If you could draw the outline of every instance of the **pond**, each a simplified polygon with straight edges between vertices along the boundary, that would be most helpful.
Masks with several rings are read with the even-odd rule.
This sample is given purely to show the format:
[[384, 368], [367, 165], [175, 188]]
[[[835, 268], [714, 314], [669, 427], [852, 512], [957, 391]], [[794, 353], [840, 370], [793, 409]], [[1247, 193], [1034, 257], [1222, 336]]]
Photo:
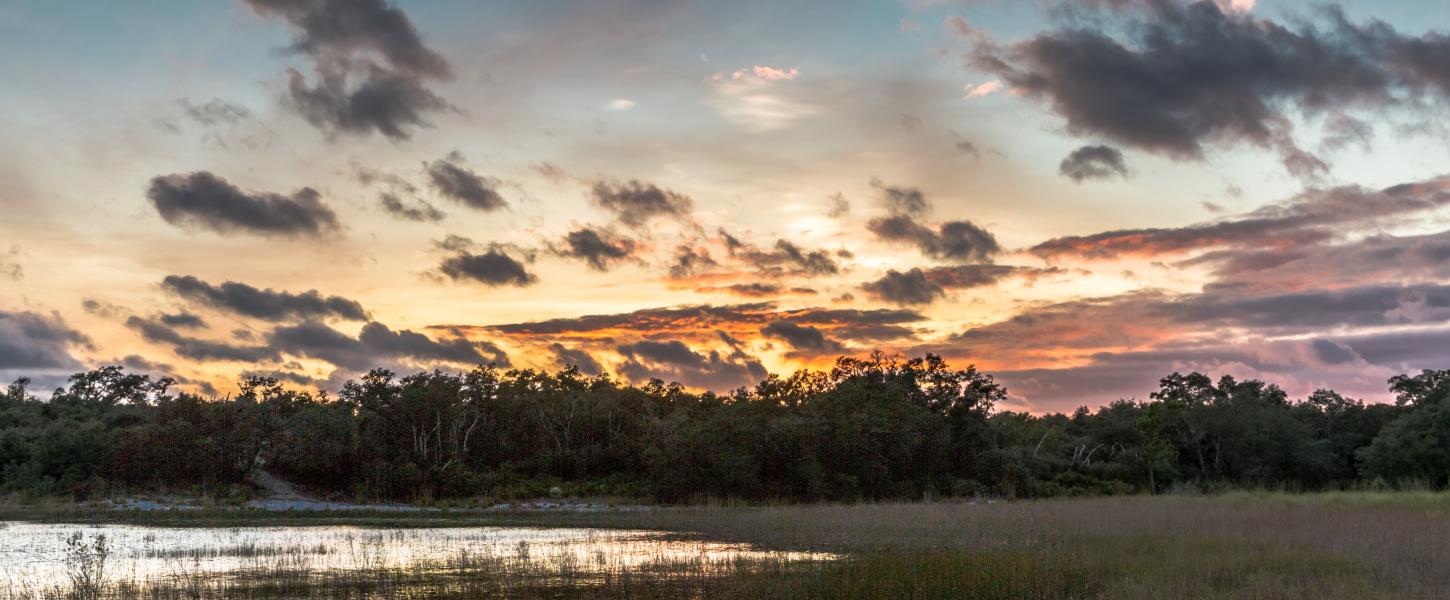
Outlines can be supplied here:
[[646, 565], [685, 561], [705, 565], [764, 559], [787, 561], [828, 558], [818, 554], [761, 551], [747, 545], [687, 540], [653, 531], [600, 529], [503, 527], [379, 528], [349, 526], [216, 527], [177, 528], [110, 524], [98, 525], [0, 522], [0, 597], [19, 597], [23, 591], [43, 590], [67, 584], [68, 540], [77, 534], [90, 544], [103, 535], [108, 552], [103, 573], [107, 582], [145, 583], [186, 578], [236, 576], [250, 573], [364, 571], [436, 568], [464, 561], [474, 565], [489, 561], [515, 568], [522, 564], [577, 573], [626, 571]]

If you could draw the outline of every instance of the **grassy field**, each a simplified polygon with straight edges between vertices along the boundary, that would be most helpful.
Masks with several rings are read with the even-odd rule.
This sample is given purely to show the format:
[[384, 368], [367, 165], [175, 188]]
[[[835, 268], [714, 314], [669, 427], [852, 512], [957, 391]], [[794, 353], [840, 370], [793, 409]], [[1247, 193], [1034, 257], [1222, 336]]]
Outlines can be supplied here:
[[1126, 497], [1006, 502], [675, 508], [606, 513], [268, 514], [204, 511], [187, 514], [105, 513], [78, 508], [10, 509], [7, 518], [126, 521], [165, 525], [262, 523], [303, 525], [345, 523], [400, 526], [477, 525], [574, 526], [660, 530], [688, 539], [745, 543], [766, 550], [828, 552], [840, 557], [833, 560], [789, 560], [782, 558], [723, 561], [669, 558], [626, 565], [599, 556], [599, 569], [561, 559], [512, 555], [461, 556], [431, 564], [321, 572], [282, 565], [225, 578], [181, 578], [139, 586], [110, 586], [106, 596], [142, 598], [226, 597], [685, 598], [1220, 598], [1435, 598], [1450, 586], [1450, 494], [1424, 493], [1234, 494], [1205, 497]]

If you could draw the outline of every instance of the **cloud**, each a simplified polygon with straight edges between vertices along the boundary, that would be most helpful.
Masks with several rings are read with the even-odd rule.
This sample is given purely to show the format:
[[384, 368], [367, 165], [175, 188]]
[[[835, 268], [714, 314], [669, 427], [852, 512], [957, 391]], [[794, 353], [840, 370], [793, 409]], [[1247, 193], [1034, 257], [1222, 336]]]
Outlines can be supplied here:
[[261, 192], [244, 192], [224, 179], [204, 170], [187, 174], [176, 174], [156, 177], [151, 180], [146, 196], [163, 219], [174, 226], [207, 229], [225, 235], [237, 232], [288, 238], [319, 238], [338, 229], [339, 224], [335, 213], [320, 201], [320, 193], [309, 187], [304, 187], [290, 196]]
[[827, 216], [834, 219], [839, 219], [845, 217], [850, 213], [851, 207], [850, 203], [846, 197], [840, 193], [834, 193], [827, 198], [831, 201], [829, 212], [827, 212]]
[[798, 294], [813, 295], [817, 293], [815, 289], [800, 287], [787, 287], [776, 284], [754, 282], [756, 283], [740, 283], [723, 286], [703, 286], [695, 289], [699, 292], [723, 292], [742, 297], [770, 297], [791, 294]]
[[197, 361], [230, 361], [256, 363], [261, 362], [275, 362], [281, 359], [279, 349], [266, 345], [236, 345], [182, 335], [169, 326], [159, 321], [136, 316], [127, 318], [126, 325], [140, 334], [142, 338], [150, 342], [168, 345], [178, 356]]
[[1322, 9], [1320, 25], [1301, 19], [1291, 27], [1236, 11], [1226, 12], [1214, 3], [1154, 1], [1127, 4], [1136, 9], [1114, 13], [1130, 17], [1119, 26], [1066, 26], [1004, 47], [982, 40], [972, 54], [973, 65], [994, 74], [1016, 91], [1041, 101], [1065, 119], [1068, 131], [1079, 136], [1099, 136], [1133, 148], [1181, 160], [1202, 160], [1208, 146], [1253, 145], [1278, 152], [1287, 169], [1299, 176], [1316, 177], [1329, 166], [1300, 148], [1295, 139], [1290, 110], [1309, 117], [1325, 114], [1342, 114], [1360, 108], [1377, 111], [1386, 107], [1415, 106], [1426, 97], [1443, 100], [1450, 86], [1443, 64], [1450, 55], [1450, 40], [1435, 32], [1418, 37], [1403, 35], [1381, 21], [1361, 26], [1349, 22], [1338, 8]]
[[1322, 190], [1312, 189], [1285, 201], [1270, 204], [1235, 218], [1173, 228], [1151, 228], [1109, 231], [1091, 235], [1054, 238], [1030, 248], [1029, 252], [1048, 259], [1071, 257], [1090, 259], [1108, 259], [1123, 256], [1154, 257], [1224, 247], [1241, 249], [1264, 248], [1285, 248], [1325, 241], [1357, 228], [1373, 225], [1391, 217], [1432, 210], [1450, 204], [1450, 178], [1442, 176], [1417, 182], [1397, 185], [1373, 192], [1353, 185]]
[[289, 105], [313, 125], [331, 134], [338, 132], [364, 134], [375, 131], [395, 140], [407, 140], [414, 128], [428, 125], [423, 115], [451, 108], [447, 102], [428, 89], [427, 83], [451, 79], [451, 67], [443, 57], [425, 45], [407, 16], [383, 0], [245, 0], [261, 17], [280, 17], [291, 25], [296, 35], [290, 50], [311, 59], [314, 83], [298, 71], [289, 68]]
[[81, 368], [82, 363], [71, 354], [75, 349], [93, 349], [91, 339], [80, 332], [70, 328], [58, 314], [44, 315], [39, 313], [0, 310], [0, 370], [15, 373], [21, 376], [37, 371], [46, 371]]
[[608, 110], [615, 111], [626, 111], [630, 110], [636, 106], [635, 101], [623, 98], [619, 98], [611, 101], [604, 107]]
[[793, 357], [833, 356], [847, 353], [847, 348], [839, 342], [829, 338], [818, 328], [806, 325], [801, 325], [787, 321], [781, 320], [769, 323], [760, 330], [761, 335], [783, 341], [792, 349], [787, 355]]
[[1044, 268], [982, 264], [933, 267], [929, 269], [913, 268], [905, 272], [890, 270], [880, 279], [862, 284], [862, 289], [874, 298], [902, 305], [926, 305], [945, 295], [946, 289], [964, 289], [992, 285], [1009, 278], [1015, 277], [1033, 280], [1043, 276], [1064, 273], [1062, 269], [1054, 267]]
[[816, 116], [822, 112], [821, 107], [797, 97], [797, 93], [781, 86], [783, 82], [795, 79], [799, 72], [794, 69], [782, 70], [765, 67], [759, 67], [749, 70], [737, 70], [727, 77], [718, 73], [711, 77], [715, 95], [712, 102], [722, 117], [752, 133], [764, 133], [786, 128], [801, 120]]
[[993, 80], [976, 84], [966, 84], [964, 87], [964, 98], [969, 99], [987, 96], [1002, 90], [1002, 84], [1000, 80]]
[[601, 230], [589, 227], [583, 227], [567, 233], [560, 247], [554, 247], [551, 251], [560, 256], [583, 259], [594, 270], [604, 272], [615, 264], [632, 258], [637, 246], [634, 240], [613, 233], [607, 230]]
[[766, 66], [760, 66], [758, 65], [751, 68], [751, 73], [758, 78], [769, 80], [794, 80], [799, 74], [799, 70], [795, 68], [782, 69]]
[[934, 258], [959, 262], [990, 262], [994, 256], [1002, 252], [1002, 248], [991, 233], [969, 221], [954, 221], [943, 223], [935, 231], [915, 221], [910, 215], [900, 214], [888, 217], [877, 217], [868, 223], [867, 228], [881, 240], [914, 245], [925, 255]]
[[524, 264], [509, 254], [505, 247], [494, 244], [481, 254], [461, 250], [452, 256], [445, 258], [439, 266], [439, 271], [454, 281], [470, 280], [493, 287], [509, 285], [521, 287], [532, 285], [538, 281], [537, 276], [528, 272]]
[[162, 323], [168, 326], [178, 328], [201, 329], [206, 328], [206, 323], [200, 316], [187, 312], [183, 311], [177, 313], [165, 314], [159, 315], [158, 320]]
[[269, 346], [291, 355], [322, 360], [347, 370], [356, 372], [375, 367], [387, 360], [405, 359], [427, 363], [472, 364], [492, 363], [504, 367], [511, 366], [507, 355], [493, 343], [454, 338], [437, 340], [410, 330], [394, 331], [382, 323], [372, 322], [366, 323], [356, 338], [337, 331], [321, 323], [306, 322], [294, 325], [279, 326], [267, 335]]
[[928, 305], [945, 294], [943, 287], [939, 284], [928, 279], [920, 268], [913, 268], [905, 273], [890, 269], [881, 279], [863, 284], [862, 288], [871, 296], [884, 301], [902, 305]]
[[552, 343], [549, 348], [554, 352], [556, 365], [560, 367], [574, 366], [583, 374], [587, 376], [596, 376], [605, 372], [604, 367], [590, 354], [586, 351], [567, 347], [558, 343]]
[[359, 302], [339, 296], [324, 296], [314, 289], [298, 294], [270, 289], [259, 289], [244, 283], [229, 281], [214, 286], [193, 276], [169, 275], [163, 280], [162, 287], [188, 300], [243, 316], [270, 321], [332, 319], [360, 321], [369, 319], [369, 315]]
[[1059, 173], [1078, 183], [1092, 179], [1106, 179], [1114, 176], [1127, 177], [1129, 172], [1125, 159], [1120, 151], [1110, 146], [1102, 145], [1090, 145], [1077, 148], [1059, 163]]
[[426, 201], [419, 200], [414, 204], [405, 203], [398, 195], [390, 192], [384, 192], [379, 195], [379, 205], [389, 214], [399, 219], [417, 222], [437, 222], [445, 218], [447, 215]]
[[591, 190], [591, 197], [596, 205], [613, 213], [620, 222], [631, 227], [640, 228], [653, 218], [660, 217], [688, 219], [693, 207], [693, 202], [688, 196], [658, 187], [654, 184], [631, 180], [624, 183], [613, 183], [602, 181], [595, 183]]
[[0, 255], [0, 279], [6, 279], [15, 282], [21, 281], [24, 277], [24, 270], [18, 259], [23, 254], [19, 245], [12, 245], [6, 253]]
[[509, 205], [496, 190], [500, 183], [497, 179], [483, 177], [447, 159], [439, 159], [426, 165], [426, 172], [432, 187], [441, 195], [467, 207], [483, 211], [493, 211], [505, 208]]
[[883, 205], [891, 214], [900, 215], [907, 215], [918, 217], [926, 215], [931, 209], [931, 205], [926, 199], [924, 194], [918, 188], [900, 187], [887, 185], [879, 179], [872, 179], [871, 183], [872, 187], [880, 191]]
[[795, 275], [808, 276], [822, 276], [838, 274], [841, 270], [840, 265], [824, 250], [806, 250], [787, 240], [779, 239], [772, 250], [765, 250], [739, 241], [725, 233], [728, 241], [727, 245], [731, 255], [760, 271], [773, 276]]
[[704, 354], [698, 353], [679, 340], [657, 341], [646, 340], [630, 344], [620, 345], [615, 349], [626, 359], [619, 367], [618, 372], [627, 379], [637, 382], [652, 378], [681, 383], [691, 387], [721, 391], [751, 385], [763, 379], [767, 373], [762, 363], [756, 358], [748, 355], [735, 346], [728, 355], [714, 349]]
[[627, 313], [589, 315], [532, 322], [501, 324], [478, 327], [454, 325], [438, 326], [444, 329], [475, 329], [489, 333], [520, 337], [567, 337], [597, 339], [619, 336], [670, 335], [681, 337], [691, 334], [702, 337], [716, 335], [717, 331], [753, 333], [770, 322], [784, 320], [797, 324], [815, 326], [837, 338], [851, 340], [886, 340], [913, 337], [915, 332], [906, 326], [925, 321], [925, 316], [910, 310], [805, 308], [782, 310], [770, 301], [722, 306], [696, 305], [644, 309]]
[[684, 278], [718, 266], [718, 262], [712, 257], [707, 249], [686, 244], [682, 244], [677, 247], [669, 272], [672, 278]]

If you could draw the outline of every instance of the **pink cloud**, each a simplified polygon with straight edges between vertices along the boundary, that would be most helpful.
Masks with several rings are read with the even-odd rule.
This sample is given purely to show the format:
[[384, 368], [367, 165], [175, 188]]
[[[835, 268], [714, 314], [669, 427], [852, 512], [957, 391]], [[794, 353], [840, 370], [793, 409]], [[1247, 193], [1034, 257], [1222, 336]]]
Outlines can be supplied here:
[[772, 80], [793, 80], [798, 76], [799, 72], [797, 68], [779, 69], [767, 66], [754, 66], [752, 70], [755, 76], [763, 79]]
[[979, 84], [967, 84], [965, 87], [965, 98], [973, 98], [986, 96], [997, 92], [1001, 90], [1003, 86], [999, 80], [994, 80]]

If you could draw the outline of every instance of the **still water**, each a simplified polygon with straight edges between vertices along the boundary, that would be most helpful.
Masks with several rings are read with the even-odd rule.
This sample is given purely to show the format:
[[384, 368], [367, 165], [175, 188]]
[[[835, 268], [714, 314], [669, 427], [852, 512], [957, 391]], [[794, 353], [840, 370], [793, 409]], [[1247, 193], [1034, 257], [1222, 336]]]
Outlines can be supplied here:
[[442, 562], [462, 556], [485, 556], [567, 565], [580, 570], [616, 570], [652, 561], [702, 559], [713, 562], [735, 559], [774, 558], [788, 560], [818, 558], [822, 555], [758, 551], [746, 545], [682, 540], [651, 531], [563, 528], [481, 527], [441, 528], [365, 528], [352, 526], [175, 528], [123, 525], [89, 525], [0, 522], [0, 598], [8, 591], [51, 586], [65, 582], [66, 540], [79, 531], [87, 541], [104, 534], [110, 551], [105, 570], [107, 579], [138, 582], [182, 576], [211, 575], [280, 568], [310, 571], [407, 568], [411, 565]]

